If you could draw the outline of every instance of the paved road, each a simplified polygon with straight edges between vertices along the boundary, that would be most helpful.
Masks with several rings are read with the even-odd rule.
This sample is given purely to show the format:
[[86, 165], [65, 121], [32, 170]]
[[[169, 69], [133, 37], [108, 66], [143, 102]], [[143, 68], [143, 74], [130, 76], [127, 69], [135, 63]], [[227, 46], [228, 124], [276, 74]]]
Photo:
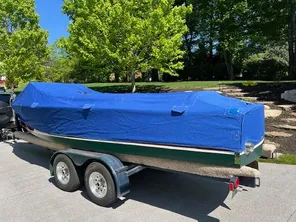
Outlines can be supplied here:
[[21, 144], [12, 145], [0, 143], [0, 221], [84, 221], [130, 221], [195, 221], [250, 222], [254, 221], [275, 222], [287, 221], [296, 222], [296, 166], [287, 166], [268, 164], [261, 164], [262, 180], [262, 187], [254, 189], [250, 188], [240, 192], [232, 201], [227, 191], [227, 185], [222, 183], [194, 176], [158, 171], [146, 170], [131, 177], [132, 191], [127, 197], [125, 201], [121, 201], [112, 208], [102, 208], [92, 203], [87, 197], [83, 189], [73, 193], [64, 192], [55, 187], [49, 176], [48, 162], [52, 152], [29, 144]]

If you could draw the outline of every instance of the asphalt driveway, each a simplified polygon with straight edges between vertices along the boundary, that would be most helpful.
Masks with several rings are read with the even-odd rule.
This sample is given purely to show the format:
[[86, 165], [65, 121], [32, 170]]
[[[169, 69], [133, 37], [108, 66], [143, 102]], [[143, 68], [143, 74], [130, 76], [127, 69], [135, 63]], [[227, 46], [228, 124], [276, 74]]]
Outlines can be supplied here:
[[260, 188], [246, 188], [237, 194], [233, 200], [228, 193], [228, 186], [220, 182], [206, 179], [196, 176], [152, 170], [145, 170], [131, 177], [131, 192], [124, 201], [120, 201], [111, 208], [102, 208], [92, 203], [88, 198], [83, 188], [73, 193], [64, 192], [55, 187], [49, 175], [48, 164], [52, 151], [29, 144], [21, 143], [12, 145], [5, 143], [0, 143], [0, 221], [84, 221], [154, 221], [196, 221], [249, 222], [253, 221], [276, 222], [287, 221], [296, 222], [296, 166], [268, 164], [260, 164], [260, 170], [262, 174]]

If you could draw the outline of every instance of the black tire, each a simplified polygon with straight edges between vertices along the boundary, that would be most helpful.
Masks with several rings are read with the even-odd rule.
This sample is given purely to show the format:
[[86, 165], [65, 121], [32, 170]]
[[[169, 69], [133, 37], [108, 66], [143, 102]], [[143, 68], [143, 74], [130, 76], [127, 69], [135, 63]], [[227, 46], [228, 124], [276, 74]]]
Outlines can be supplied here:
[[[53, 163], [54, 173], [54, 178], [56, 186], [62, 190], [69, 192], [71, 192], [75, 191], [79, 188], [81, 183], [77, 172], [75, 167], [70, 158], [63, 154], [60, 154], [56, 156]], [[67, 171], [69, 174], [69, 179], [64, 181], [65, 182], [61, 182], [62, 180], [63, 179], [59, 178], [60, 172], [59, 174], [59, 169], [57, 169], [58, 165], [60, 166], [61, 164], [63, 167], [63, 164], [65, 164], [68, 170]]]
[[[116, 190], [115, 187], [115, 183], [112, 176], [107, 168], [103, 165], [100, 163], [94, 162], [90, 164], [89, 164], [85, 172], [84, 183], [85, 183], [85, 187], [89, 197], [90, 197], [93, 202], [101, 206], [106, 207], [110, 206], [113, 203], [117, 200]], [[105, 180], [106, 184], [107, 184], [106, 193], [104, 196], [100, 197], [94, 194], [94, 190], [93, 192], [90, 185], [90, 176], [94, 173], [98, 173], [102, 175]]]

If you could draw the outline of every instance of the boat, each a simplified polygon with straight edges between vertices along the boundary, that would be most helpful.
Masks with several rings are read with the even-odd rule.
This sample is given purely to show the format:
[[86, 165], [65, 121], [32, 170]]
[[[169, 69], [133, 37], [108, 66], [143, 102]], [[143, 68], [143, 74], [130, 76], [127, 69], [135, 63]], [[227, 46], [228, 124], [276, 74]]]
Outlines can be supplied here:
[[[91, 199], [98, 204], [104, 206], [110, 205], [115, 199], [128, 193], [129, 176], [147, 167], [170, 171], [187, 173], [219, 179], [230, 179], [230, 191], [236, 191], [241, 180], [246, 179], [251, 179], [251, 186], [258, 186], [257, 182], [261, 180], [257, 160], [261, 157], [264, 138], [264, 105], [249, 103], [233, 98], [225, 96], [215, 91], [152, 93], [124, 93], [118, 94], [97, 92], [81, 84], [63, 83], [30, 82], [25, 88], [13, 101], [11, 105], [14, 113], [15, 123], [14, 137], [55, 151], [50, 161], [51, 175], [55, 176], [55, 180], [58, 187], [66, 191], [73, 191], [79, 187], [82, 182], [77, 175], [76, 168], [84, 172], [86, 189]], [[98, 183], [99, 178], [103, 178], [106, 186], [115, 186], [116, 190], [108, 190], [102, 197], [102, 192], [106, 187]], [[101, 176], [94, 179], [93, 174]]]
[[252, 104], [236, 99], [224, 96], [214, 91], [186, 92], [158, 93], [125, 93], [121, 94], [103, 93], [91, 90], [82, 84], [31, 82], [14, 101], [12, 105], [17, 117], [28, 133], [40, 139], [76, 149], [108, 153], [119, 157], [125, 161], [142, 163], [143, 157], [203, 164], [228, 167], [240, 167], [248, 165], [260, 157], [262, 153], [262, 146], [264, 139], [264, 106], [260, 104]]

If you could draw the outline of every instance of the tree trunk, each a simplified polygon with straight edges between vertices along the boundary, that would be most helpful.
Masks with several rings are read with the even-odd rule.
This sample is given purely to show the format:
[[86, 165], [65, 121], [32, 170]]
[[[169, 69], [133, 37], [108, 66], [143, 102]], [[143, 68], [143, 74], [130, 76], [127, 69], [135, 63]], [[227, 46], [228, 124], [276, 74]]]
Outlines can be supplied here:
[[209, 45], [210, 60], [209, 58], [210, 62], [209, 60], [210, 64], [210, 70], [209, 70], [211, 75], [210, 77], [211, 79], [213, 78], [214, 80], [215, 76], [214, 77], [215, 73], [213, 72], [214, 68], [213, 55], [213, 43], [212, 36], [210, 36]]
[[296, 30], [295, 17], [295, 1], [292, 1], [292, 18], [291, 20], [292, 24], [293, 40], [293, 64], [292, 79], [295, 79], [296, 77], [296, 32], [295, 28]]
[[213, 42], [212, 37], [210, 37], [209, 46], [209, 50], [212, 66], [213, 64]]
[[135, 77], [135, 72], [131, 72], [131, 78], [132, 88], [132, 92], [133, 94], [136, 90]]
[[119, 72], [116, 71], [115, 74], [115, 82], [117, 82], [118, 84], [119, 80]]
[[15, 88], [13, 83], [10, 88], [11, 95], [12, 94], [16, 93], [15, 92]]
[[294, 0], [289, 0], [289, 13], [288, 32], [288, 38], [289, 62], [289, 66], [288, 75], [289, 79], [291, 79], [295, 78], [295, 38], [295, 9]]
[[226, 65], [229, 78], [229, 80], [233, 80], [234, 78], [233, 66], [232, 63], [229, 58], [227, 50], [226, 52], [225, 50], [223, 54], [224, 54], [225, 65]]

